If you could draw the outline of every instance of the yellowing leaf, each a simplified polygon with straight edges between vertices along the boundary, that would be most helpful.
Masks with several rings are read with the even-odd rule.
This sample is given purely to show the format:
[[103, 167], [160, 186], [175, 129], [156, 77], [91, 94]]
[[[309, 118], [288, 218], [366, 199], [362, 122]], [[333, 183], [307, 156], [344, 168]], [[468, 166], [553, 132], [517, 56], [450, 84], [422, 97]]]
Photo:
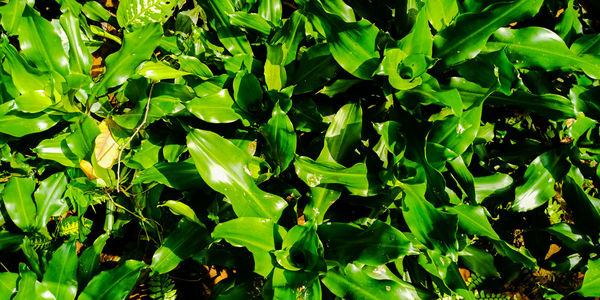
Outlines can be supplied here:
[[84, 160], [80, 160], [79, 164], [80, 166], [80, 168], [88, 178], [89, 180], [93, 180], [99, 178], [93, 168], [92, 164], [88, 161]]
[[117, 159], [119, 150], [119, 146], [113, 137], [107, 124], [106, 121], [103, 121], [99, 124], [100, 134], [96, 137], [95, 142], [94, 155], [95, 155], [98, 165], [103, 168], [107, 169], [112, 167]]

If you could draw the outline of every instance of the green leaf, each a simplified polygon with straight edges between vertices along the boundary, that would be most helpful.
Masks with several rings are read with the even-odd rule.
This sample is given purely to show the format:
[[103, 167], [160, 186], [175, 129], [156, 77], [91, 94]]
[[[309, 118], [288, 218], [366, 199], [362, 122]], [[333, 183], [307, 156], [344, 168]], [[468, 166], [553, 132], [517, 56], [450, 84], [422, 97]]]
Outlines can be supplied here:
[[452, 255], [456, 255], [458, 244], [456, 237], [458, 219], [456, 215], [444, 213], [438, 210], [428, 201], [424, 198], [425, 190], [424, 185], [408, 185], [402, 184], [402, 188], [405, 194], [402, 203], [402, 213], [408, 226], [417, 239], [431, 249], [437, 249], [443, 253]]
[[111, 15], [99, 2], [95, 1], [88, 1], [86, 2], [85, 2], [82, 8], [82, 12], [91, 20], [96, 21], [108, 21], [111, 16]]
[[20, 111], [26, 113], [38, 113], [44, 110], [53, 104], [53, 100], [38, 91], [29, 91], [22, 94], [15, 99], [15, 108]]
[[389, 278], [391, 277], [376, 279], [366, 274], [365, 270], [354, 264], [349, 264], [343, 269], [336, 268], [328, 271], [325, 277], [321, 279], [324, 285], [334, 294], [339, 297], [346, 299], [370, 299], [374, 300], [387, 299], [437, 299], [434, 295], [416, 288], [410, 284], [397, 278]]
[[456, 0], [427, 0], [425, 5], [424, 10], [427, 14], [429, 21], [433, 27], [438, 31], [448, 26], [457, 15], [459, 11], [459, 8]]
[[258, 14], [264, 19], [269, 21], [274, 24], [278, 25], [281, 23], [282, 13], [282, 7], [281, 0], [260, 0], [258, 8]]
[[328, 151], [322, 151], [318, 160], [334, 161], [343, 164], [347, 162], [355, 149], [360, 143], [362, 127], [362, 109], [359, 102], [350, 102], [341, 107], [335, 115], [333, 120], [326, 132], [325, 137], [325, 144]]
[[8, 181], [2, 192], [2, 198], [7, 212], [13, 222], [24, 231], [28, 232], [36, 228], [36, 222], [35, 218], [36, 214], [36, 207], [32, 197], [35, 187], [35, 181], [29, 178], [23, 177], [11, 177]]
[[236, 27], [232, 26], [229, 19], [229, 15], [235, 12], [234, 6], [231, 0], [209, 0], [207, 1], [203, 1], [199, 3], [210, 17], [211, 25], [216, 31], [220, 41], [230, 53], [234, 55], [239, 54], [244, 54], [252, 56], [252, 49], [244, 33]]
[[580, 289], [575, 291], [585, 297], [596, 297], [600, 296], [600, 260], [596, 259], [597, 260], [590, 260], [587, 265], [588, 269], [586, 273], [582, 284]]
[[526, 171], [524, 176], [525, 182], [523, 185], [516, 187], [515, 194], [515, 199], [512, 210], [521, 212], [534, 209], [542, 205], [555, 195], [554, 185], [556, 181], [561, 181], [568, 168], [565, 164], [563, 156], [555, 151], [548, 151], [536, 158], [529, 166]]
[[134, 73], [135, 69], [144, 61], [150, 58], [155, 49], [158, 45], [162, 34], [162, 27], [157, 23], [150, 23], [130, 33], [125, 33], [122, 47], [116, 52], [108, 56], [105, 61], [106, 66], [106, 70], [101, 80], [93, 86], [93, 91], [97, 93], [104, 90], [124, 83], [130, 75]]
[[448, 211], [457, 215], [459, 228], [468, 234], [484, 236], [488, 237], [494, 240], [500, 240], [500, 238], [494, 230], [489, 222], [487, 215], [489, 214], [484, 207], [480, 206], [462, 205], [456, 205], [458, 206], [449, 207]]
[[224, 89], [217, 93], [199, 98], [199, 97], [193, 99], [185, 104], [188, 111], [202, 120], [211, 123], [230, 123], [242, 119], [239, 113], [238, 114], [239, 109], [226, 89]]
[[25, 8], [27, 2], [24, 0], [18, 0], [16, 1], [8, 1], [8, 3], [0, 8], [0, 22], [3, 28], [9, 35], [13, 35], [17, 34], [20, 23], [22, 19], [22, 15]]
[[52, 254], [52, 257], [48, 264], [47, 269], [42, 280], [42, 285], [48, 289], [53, 294], [57, 300], [75, 299], [77, 292], [77, 271], [78, 261], [75, 242], [66, 242]]
[[197, 187], [202, 180], [202, 178], [199, 174], [192, 160], [186, 160], [186, 161], [174, 163], [166, 163], [162, 162], [155, 165], [150, 168], [137, 172], [132, 183], [136, 184], [139, 183], [147, 183], [156, 182], [167, 186], [173, 188], [181, 190], [185, 190]]
[[156, 250], [152, 258], [152, 263], [150, 267], [156, 272], [162, 274], [172, 270], [183, 260], [188, 258], [193, 254], [199, 251], [210, 243], [210, 237], [205, 227], [193, 222], [182, 219], [178, 224], [176, 229], [166, 238], [160, 248]]
[[15, 47], [8, 43], [7, 40], [3, 40], [2, 47], [2, 51], [4, 55], [4, 60], [2, 65], [5, 71], [9, 74], [16, 89], [20, 94], [30, 91], [49, 91], [48, 86], [50, 85], [51, 79], [47, 72], [43, 72], [31, 66], [26, 60], [24, 56], [15, 49]]
[[353, 224], [330, 222], [323, 224], [318, 227], [319, 238], [323, 241], [325, 248], [325, 258], [331, 260], [337, 261], [343, 265], [352, 262], [357, 262], [375, 266], [385, 264], [395, 260], [411, 251], [410, 243], [403, 233], [391, 226], [376, 219], [374, 223], [366, 228], [362, 228]]
[[490, 49], [497, 49], [501, 48], [505, 49], [508, 57], [515, 62], [515, 67], [526, 68], [536, 67], [551, 71], [557, 70], [572, 71], [582, 71], [595, 78], [600, 77], [600, 60], [597, 56], [586, 54], [579, 56], [573, 54], [562, 39], [555, 33], [545, 28], [539, 27], [528, 27], [514, 30], [502, 28], [494, 33], [494, 39], [486, 45]]
[[358, 163], [348, 168], [333, 162], [325, 162], [315, 161], [307, 157], [297, 156], [294, 164], [296, 173], [301, 180], [311, 187], [314, 187], [326, 184], [340, 184], [349, 190], [353, 195], [366, 196], [369, 194], [369, 183], [367, 179], [367, 169], [365, 163]]
[[187, 204], [177, 201], [169, 200], [157, 207], [167, 206], [171, 212], [176, 215], [180, 215], [184, 217], [188, 221], [195, 223], [201, 226], [205, 226], [198, 218], [192, 208], [190, 208]]
[[466, 266], [470, 270], [481, 276], [488, 277], [500, 277], [500, 274], [496, 268], [494, 264], [494, 256], [491, 254], [472, 245], [469, 245], [459, 252], [459, 258]]
[[546, 229], [550, 234], [554, 236], [558, 239], [566, 246], [579, 252], [583, 252], [584, 253], [592, 250], [594, 247], [590, 240], [588, 236], [581, 233], [571, 224], [562, 222], [562, 223], [554, 224]]
[[[263, 16], [256, 14], [249, 13], [237, 11], [229, 15], [229, 19], [232, 25], [244, 27], [255, 30], [261, 33], [266, 36], [270, 34], [272, 27]], [[264, 0], [260, 3], [265, 2]]]
[[375, 47], [375, 43], [379, 29], [365, 19], [358, 22], [347, 23], [343, 21], [338, 17], [327, 14], [323, 14], [320, 18], [322, 24], [326, 24], [325, 29], [325, 34], [327, 38], [327, 43], [334, 58], [342, 68], [358, 78], [366, 80], [370, 80], [379, 62], [380, 57]]
[[267, 124], [260, 128], [266, 142], [266, 156], [268, 160], [273, 162], [276, 167], [274, 174], [276, 175], [286, 170], [289, 165], [294, 158], [296, 150], [297, 139], [295, 131], [292, 123], [284, 111], [279, 107], [279, 102], [274, 105], [272, 115]]
[[147, 265], [143, 262], [134, 260], [127, 260], [124, 264], [116, 268], [104, 271], [94, 277], [82, 292], [78, 299], [85, 300], [108, 300], [125, 299], [134, 286], [140, 274], [142, 268], [143, 268]]
[[142, 1], [124, 0], [119, 2], [117, 13], [117, 21], [122, 28], [131, 28], [136, 29], [142, 26], [152, 23], [165, 23], [168, 18], [172, 15], [174, 9], [177, 4], [177, 1], [169, 0], [146, 0]]
[[[564, 120], [568, 118], [576, 117], [573, 103], [561, 95], [553, 94], [535, 94], [527, 92], [516, 91], [512, 95], [508, 96], [500, 93], [493, 93], [486, 98], [485, 105], [504, 106], [513, 106], [522, 110], [526, 111], [555, 120]], [[449, 86], [458, 90], [463, 101], [467, 105], [474, 103], [489, 94], [489, 89], [467, 81], [462, 78], [452, 78]]]
[[37, 155], [39, 157], [42, 159], [55, 161], [65, 166], [70, 167], [79, 167], [79, 160], [75, 154], [69, 149], [67, 140], [68, 134], [61, 134], [63, 135], [58, 135], [53, 138], [49, 139], [42, 140], [33, 150]]
[[51, 217], [61, 215], [68, 210], [68, 205], [63, 197], [64, 192], [67, 186], [67, 178], [64, 172], [59, 172], [51, 175], [39, 183], [39, 188], [34, 192], [34, 197], [37, 208], [36, 227], [38, 229], [45, 227]]
[[246, 113], [255, 113], [262, 109], [262, 105], [263, 91], [257, 77], [245, 70], [241, 70], [236, 75], [233, 83], [234, 93], [234, 98], [238, 106]]
[[10, 299], [12, 296], [14, 292], [17, 287], [18, 274], [16, 273], [7, 272], [3, 272], [1, 273], [0, 274], [0, 297], [4, 299]]
[[31, 7], [26, 6], [23, 13], [23, 17], [20, 22], [17, 30], [20, 42], [21, 50], [25, 56], [29, 59], [42, 71], [53, 71], [65, 77], [69, 74], [69, 60], [61, 43], [61, 39], [54, 29], [50, 22], [40, 16], [38, 12]]
[[[35, 273], [27, 270], [23, 263], [20, 267], [20, 273], [17, 291], [16, 295], [11, 299], [18, 300], [23, 300], [34, 299], [37, 297], [36, 292], [36, 285], [38, 285], [37, 278]], [[44, 298], [49, 298], [48, 296]]]
[[340, 187], [339, 188], [334, 185], [329, 185], [325, 184], [321, 186], [311, 187], [308, 195], [310, 199], [305, 208], [304, 213], [307, 220], [313, 220], [317, 224], [323, 223], [325, 216], [325, 214], [330, 206], [340, 197], [342, 192]]
[[100, 256], [105, 246], [107, 241], [110, 237], [109, 233], [104, 233], [97, 238], [90, 247], [84, 250], [79, 259], [78, 266], [78, 282], [82, 285], [87, 284], [98, 271], [100, 266]]
[[[3, 114], [3, 107], [0, 107], [0, 132], [11, 136], [20, 137], [31, 134], [45, 131], [57, 124], [61, 117], [45, 113], [24, 113], [13, 110]], [[6, 107], [10, 107], [8, 102], [3, 104]]]
[[161, 62], [156, 62], [148, 61], [141, 64], [136, 73], [154, 81], [158, 81], [168, 79], [173, 79], [180, 78], [186, 75], [190, 75], [190, 73], [175, 69]]
[[497, 173], [492, 175], [479, 177], [474, 177], [475, 190], [476, 196], [476, 201], [479, 205], [485, 199], [491, 196], [502, 193], [510, 189], [513, 183], [513, 179], [509, 175], [501, 173]]
[[71, 123], [71, 129], [72, 133], [66, 138], [68, 148], [80, 159], [89, 159], [93, 152], [95, 139], [100, 133], [99, 127], [93, 118], [87, 116], [83, 116], [75, 122]]
[[309, 273], [325, 270], [325, 263], [324, 259], [323, 246], [317, 235], [315, 224], [308, 223], [303, 225], [296, 225], [290, 229], [284, 237], [281, 246], [281, 250], [274, 251], [274, 256], [279, 266], [290, 271], [303, 271]]
[[440, 31], [434, 38], [434, 56], [444, 58], [443, 63], [447, 66], [454, 65], [471, 58], [475, 57], [484, 47], [489, 37], [499, 28], [508, 24], [528, 18], [536, 14], [540, 8], [543, 2], [542, 0], [520, 0], [508, 2], [498, 2], [488, 7], [480, 13], [465, 13], [458, 16], [453, 24]]
[[[85, 75], [89, 75], [92, 64], [92, 58], [89, 50], [83, 41], [79, 20], [70, 10], [61, 15], [60, 19], [60, 23], [65, 32], [69, 41], [69, 49], [68, 53], [69, 57], [69, 64], [72, 72], [78, 72]], [[86, 5], [92, 3], [98, 3], [94, 1], [86, 2]]]
[[198, 171], [206, 183], [213, 189], [225, 195], [231, 202], [235, 213], [240, 217], [263, 217], [278, 220], [287, 204], [281, 197], [260, 190], [250, 175], [246, 171], [246, 166], [251, 159], [250, 155], [216, 133], [202, 130], [192, 130], [187, 137], [187, 144], [191, 155]]
[[310, 92], [317, 89], [335, 77], [339, 69], [327, 45], [318, 44], [309, 48], [303, 53], [301, 58], [297, 62], [297, 67], [290, 70], [288, 78], [288, 84], [296, 84], [294, 90], [294, 94], [301, 94]]
[[600, 221], [600, 200], [587, 194], [582, 188], [581, 183], [579, 183], [570, 175], [565, 177], [563, 184], [563, 196], [568, 206], [573, 212], [573, 217], [575, 222], [581, 230], [593, 236], [597, 235], [600, 231], [597, 227], [593, 225]]
[[258, 274], [266, 277], [270, 273], [273, 268], [271, 261], [270, 251], [274, 251], [280, 244], [283, 238], [286, 234], [286, 230], [269, 219], [246, 217], [240, 217], [217, 225], [212, 233], [212, 238], [216, 240], [220, 239], [224, 239], [231, 244], [238, 247], [245, 247], [253, 254], [255, 265], [254, 271]]

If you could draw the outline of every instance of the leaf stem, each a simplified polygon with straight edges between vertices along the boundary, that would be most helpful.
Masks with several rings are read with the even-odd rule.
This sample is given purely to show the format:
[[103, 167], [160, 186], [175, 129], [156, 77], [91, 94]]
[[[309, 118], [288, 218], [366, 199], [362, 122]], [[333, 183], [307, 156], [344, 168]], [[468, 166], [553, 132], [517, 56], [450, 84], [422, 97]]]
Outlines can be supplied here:
[[130, 143], [137, 134], [146, 123], [148, 116], [151, 103], [151, 99], [154, 86], [155, 82], [153, 81], [151, 85], [145, 110], [142, 122], [135, 130], [133, 134], [132, 134], [124, 145], [120, 147], [119, 152], [117, 166], [117, 193], [121, 192], [120, 191], [121, 171], [121, 162], [122, 154], [124, 150]]

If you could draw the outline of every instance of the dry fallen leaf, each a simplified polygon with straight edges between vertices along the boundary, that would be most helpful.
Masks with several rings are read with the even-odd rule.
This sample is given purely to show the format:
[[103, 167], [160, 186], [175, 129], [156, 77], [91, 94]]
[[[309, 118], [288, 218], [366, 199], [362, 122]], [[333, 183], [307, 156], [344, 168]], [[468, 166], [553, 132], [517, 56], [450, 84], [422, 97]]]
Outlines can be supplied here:
[[95, 139], [95, 143], [94, 154], [98, 165], [103, 168], [107, 169], [112, 167], [117, 159], [118, 158], [119, 146], [113, 137], [106, 123], [106, 121], [102, 121], [99, 125], [100, 133]]

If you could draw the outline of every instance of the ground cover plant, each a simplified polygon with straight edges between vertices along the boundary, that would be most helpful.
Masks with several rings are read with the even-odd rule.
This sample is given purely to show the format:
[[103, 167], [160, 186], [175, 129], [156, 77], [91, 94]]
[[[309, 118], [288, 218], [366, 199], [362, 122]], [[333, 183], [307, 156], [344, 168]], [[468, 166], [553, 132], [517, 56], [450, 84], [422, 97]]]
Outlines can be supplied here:
[[571, 0], [295, 0], [167, 0], [75, 1], [0, 0], [0, 299], [540, 299], [600, 297], [600, 202], [599, 197], [600, 113], [600, 6], [597, 1]]

